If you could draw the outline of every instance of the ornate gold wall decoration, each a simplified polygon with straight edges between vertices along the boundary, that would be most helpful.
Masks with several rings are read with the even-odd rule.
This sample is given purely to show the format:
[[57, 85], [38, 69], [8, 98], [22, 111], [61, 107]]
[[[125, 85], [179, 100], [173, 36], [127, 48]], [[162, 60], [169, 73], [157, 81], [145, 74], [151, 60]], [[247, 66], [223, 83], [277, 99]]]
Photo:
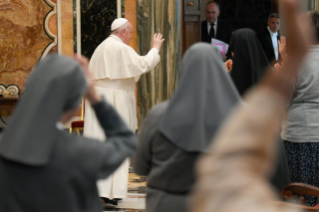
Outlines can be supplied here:
[[52, 0], [0, 0], [0, 79], [0, 83], [6, 85], [15, 84], [23, 91], [27, 77], [33, 67], [41, 57], [45, 56], [56, 41], [56, 39], [46, 28], [44, 24], [46, 17], [52, 16], [48, 13], [54, 13], [55, 4], [50, 1]]

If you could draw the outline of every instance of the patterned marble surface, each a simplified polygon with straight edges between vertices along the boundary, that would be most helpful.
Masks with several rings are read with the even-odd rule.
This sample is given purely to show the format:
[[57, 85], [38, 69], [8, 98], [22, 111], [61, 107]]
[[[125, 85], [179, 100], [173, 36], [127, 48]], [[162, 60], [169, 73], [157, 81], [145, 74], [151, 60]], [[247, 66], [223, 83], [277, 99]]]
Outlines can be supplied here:
[[109, 36], [110, 32], [110, 26], [113, 21], [117, 16], [117, 12], [116, 8], [117, 4], [117, 0], [81, 0], [81, 37], [82, 43], [81, 41], [82, 54], [89, 58], [91, 58], [92, 55], [97, 46], [105, 39]]
[[61, 0], [61, 14], [62, 34], [62, 54], [64, 55], [73, 56], [74, 52], [73, 43], [74, 43], [73, 38], [74, 34], [73, 33], [73, 0]]
[[6, 85], [15, 84], [19, 86], [20, 89], [23, 93], [26, 79], [30, 71], [40, 58], [44, 50], [52, 41], [50, 37], [45, 32], [43, 22], [46, 15], [52, 8], [43, 0], [7, 0], [8, 4], [1, 4], [0, 7], [0, 72], [0, 83]]

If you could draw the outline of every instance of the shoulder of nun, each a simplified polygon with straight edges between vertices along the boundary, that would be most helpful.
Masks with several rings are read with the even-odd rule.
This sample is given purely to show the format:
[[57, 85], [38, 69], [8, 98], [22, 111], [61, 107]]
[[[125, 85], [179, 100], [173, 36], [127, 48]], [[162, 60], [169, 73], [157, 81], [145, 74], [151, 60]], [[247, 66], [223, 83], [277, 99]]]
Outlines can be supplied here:
[[169, 103], [168, 99], [167, 101], [162, 102], [154, 106], [153, 106], [148, 115], [157, 116], [161, 115], [167, 110]]
[[150, 111], [148, 113], [146, 118], [148, 122], [151, 122], [156, 125], [156, 122], [158, 125], [164, 116], [169, 104], [169, 101], [165, 101], [163, 102], [158, 104], [152, 107]]
[[167, 110], [169, 103], [169, 101], [165, 101], [152, 107], [152, 109], [151, 109], [146, 117], [143, 122], [142, 129], [149, 131], [149, 134], [154, 135], [157, 130], [158, 130]]

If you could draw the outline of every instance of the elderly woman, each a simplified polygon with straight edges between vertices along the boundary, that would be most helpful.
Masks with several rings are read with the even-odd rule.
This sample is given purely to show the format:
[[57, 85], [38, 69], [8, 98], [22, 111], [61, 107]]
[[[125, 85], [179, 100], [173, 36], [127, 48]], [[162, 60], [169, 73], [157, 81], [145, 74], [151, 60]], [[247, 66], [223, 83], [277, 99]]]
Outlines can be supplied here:
[[[55, 55], [51, 55], [39, 63], [28, 79], [25, 92], [21, 98], [8, 125], [0, 139], [0, 211], [7, 212], [63, 212], [100, 212], [102, 209], [96, 184], [97, 180], [108, 177], [128, 156], [132, 155], [136, 147], [133, 133], [129, 129], [114, 109], [95, 92], [88, 70], [88, 61], [83, 58], [77, 58], [83, 67], [73, 59]], [[69, 134], [64, 129], [62, 124], [68, 121], [77, 111], [84, 93], [93, 107], [103, 129], [109, 140], [103, 143], [99, 141]]]
[[[312, 27], [316, 34], [316, 39], [309, 51], [301, 72], [297, 75], [294, 87], [284, 120], [282, 124], [282, 129], [281, 136], [284, 141], [290, 172], [290, 177], [292, 182], [301, 182], [315, 186], [319, 186], [319, 133], [319, 74], [318, 70], [319, 64], [319, 11], [314, 11], [309, 14], [312, 23]], [[313, 197], [309, 197], [307, 201], [308, 205], [313, 206], [317, 204], [317, 198]]]

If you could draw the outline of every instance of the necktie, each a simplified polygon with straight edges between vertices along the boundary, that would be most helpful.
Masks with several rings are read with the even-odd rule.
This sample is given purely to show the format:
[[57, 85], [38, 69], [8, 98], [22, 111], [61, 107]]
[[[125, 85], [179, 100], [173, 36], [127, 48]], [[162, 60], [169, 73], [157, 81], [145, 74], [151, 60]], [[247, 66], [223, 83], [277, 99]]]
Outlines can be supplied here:
[[211, 25], [210, 32], [209, 34], [210, 38], [215, 38], [215, 32], [214, 25], [216, 24], [212, 23]]

